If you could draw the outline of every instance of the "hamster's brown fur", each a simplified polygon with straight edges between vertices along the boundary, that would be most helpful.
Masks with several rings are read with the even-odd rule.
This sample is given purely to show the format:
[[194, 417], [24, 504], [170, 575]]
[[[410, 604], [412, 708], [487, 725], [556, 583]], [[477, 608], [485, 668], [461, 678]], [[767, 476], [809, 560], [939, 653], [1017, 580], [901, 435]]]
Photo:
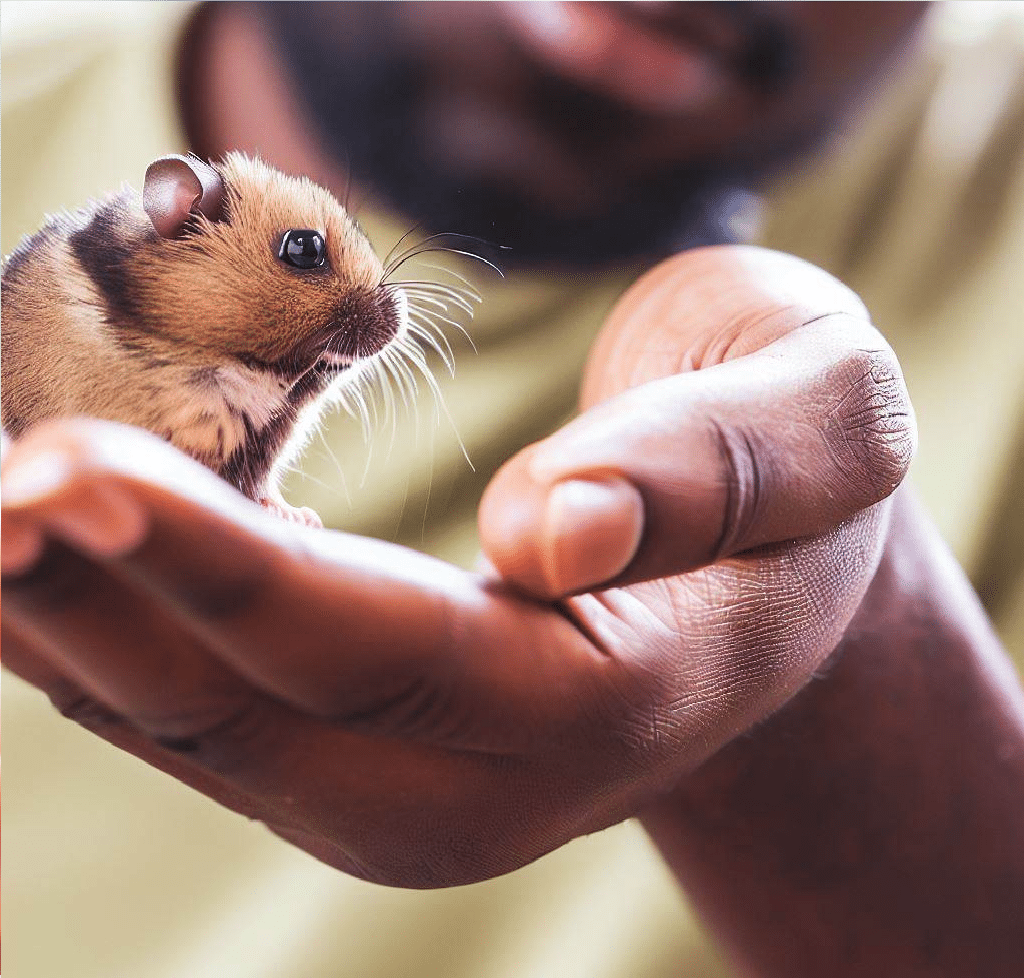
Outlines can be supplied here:
[[[128, 189], [77, 212], [51, 218], [39, 232], [23, 241], [4, 264], [2, 298], [2, 419], [15, 438], [42, 419], [83, 414], [138, 425], [154, 431], [225, 478], [253, 500], [273, 498], [282, 454], [317, 410], [316, 404], [352, 362], [377, 353], [405, 328], [405, 305], [402, 293], [382, 283], [383, 267], [361, 231], [331, 194], [307, 180], [287, 177], [259, 161], [234, 152], [213, 166], [224, 182], [223, 219], [196, 214], [179, 238], [158, 235], [137, 193]], [[325, 267], [303, 272], [289, 267], [277, 256], [284, 233], [293, 228], [318, 230], [327, 246]]]

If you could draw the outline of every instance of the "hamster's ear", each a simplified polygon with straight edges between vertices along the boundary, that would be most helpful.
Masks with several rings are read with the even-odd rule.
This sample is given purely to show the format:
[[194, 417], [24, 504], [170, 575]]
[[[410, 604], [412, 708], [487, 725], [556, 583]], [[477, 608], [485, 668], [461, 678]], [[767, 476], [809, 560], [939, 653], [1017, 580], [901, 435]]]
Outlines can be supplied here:
[[143, 194], [143, 206], [159, 235], [165, 238], [175, 238], [181, 235], [190, 217], [199, 212], [214, 222], [222, 217], [225, 193], [223, 181], [218, 172], [210, 165], [195, 156], [169, 155], [152, 162], [146, 170]]

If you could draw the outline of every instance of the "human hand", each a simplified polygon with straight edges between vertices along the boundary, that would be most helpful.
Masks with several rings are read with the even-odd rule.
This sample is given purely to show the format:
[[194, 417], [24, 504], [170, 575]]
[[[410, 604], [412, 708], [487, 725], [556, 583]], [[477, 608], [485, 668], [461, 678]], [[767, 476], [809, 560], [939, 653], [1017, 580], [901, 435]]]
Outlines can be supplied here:
[[[3, 469], [4, 660], [85, 726], [347, 872], [404, 887], [452, 885], [504, 873], [569, 840], [632, 814], [796, 691], [836, 644], [870, 580], [883, 539], [887, 494], [902, 477], [913, 446], [913, 425], [896, 362], [854, 298], [833, 280], [793, 259], [745, 249], [715, 249], [679, 257], [639, 284], [613, 317], [588, 372], [582, 419], [511, 461], [491, 486], [480, 514], [485, 548], [497, 569], [524, 590], [551, 597], [604, 581], [645, 581], [545, 605], [511, 592], [505, 585], [388, 544], [283, 524], [249, 504], [204, 469], [147, 434], [99, 422], [64, 422], [36, 429], [12, 449]], [[613, 506], [597, 506], [574, 546], [546, 541], [543, 500], [555, 481], [597, 474], [612, 485]]]

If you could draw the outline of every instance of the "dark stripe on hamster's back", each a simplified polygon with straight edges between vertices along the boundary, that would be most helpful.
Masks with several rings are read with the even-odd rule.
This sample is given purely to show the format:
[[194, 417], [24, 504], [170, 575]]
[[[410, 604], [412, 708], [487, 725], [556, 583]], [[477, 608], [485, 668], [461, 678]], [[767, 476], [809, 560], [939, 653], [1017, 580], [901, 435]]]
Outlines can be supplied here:
[[69, 243], [73, 253], [96, 287], [102, 298], [110, 325], [124, 328], [130, 326], [133, 332], [147, 332], [145, 318], [138, 288], [131, 270], [132, 259], [136, 258], [140, 246], [155, 238], [155, 231], [149, 232], [134, 226], [126, 198], [122, 196], [114, 198], [101, 206], [87, 225], [70, 236]]

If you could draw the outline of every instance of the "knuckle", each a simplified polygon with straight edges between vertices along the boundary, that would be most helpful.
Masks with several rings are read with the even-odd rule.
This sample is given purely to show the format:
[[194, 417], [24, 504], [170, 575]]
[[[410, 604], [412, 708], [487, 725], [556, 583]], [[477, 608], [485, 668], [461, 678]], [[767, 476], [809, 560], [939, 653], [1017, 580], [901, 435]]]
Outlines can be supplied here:
[[61, 715], [93, 733], [101, 733], [106, 730], [124, 725], [124, 719], [117, 713], [84, 692], [75, 684], [66, 680], [60, 680], [50, 685], [46, 692], [50, 701]]
[[841, 394], [828, 413], [824, 428], [824, 437], [832, 458], [840, 472], [868, 497], [868, 504], [879, 501], [893, 492], [905, 478], [916, 449], [916, 424], [909, 396], [898, 362], [891, 350], [852, 350], [837, 368], [836, 377]]
[[[194, 711], [189, 715], [175, 716], [173, 732], [152, 735], [153, 742], [165, 750], [221, 776], [233, 778], [252, 770], [261, 758], [273, 756], [271, 741], [274, 726], [262, 705], [251, 699], [245, 699], [219, 709]], [[164, 719], [159, 725], [166, 730], [173, 725]]]
[[711, 431], [720, 454], [726, 491], [725, 511], [721, 535], [714, 551], [715, 559], [743, 548], [743, 541], [748, 538], [751, 530], [760, 520], [766, 497], [765, 487], [767, 470], [764, 460], [766, 456], [755, 433], [733, 425], [724, 425], [712, 419]]

